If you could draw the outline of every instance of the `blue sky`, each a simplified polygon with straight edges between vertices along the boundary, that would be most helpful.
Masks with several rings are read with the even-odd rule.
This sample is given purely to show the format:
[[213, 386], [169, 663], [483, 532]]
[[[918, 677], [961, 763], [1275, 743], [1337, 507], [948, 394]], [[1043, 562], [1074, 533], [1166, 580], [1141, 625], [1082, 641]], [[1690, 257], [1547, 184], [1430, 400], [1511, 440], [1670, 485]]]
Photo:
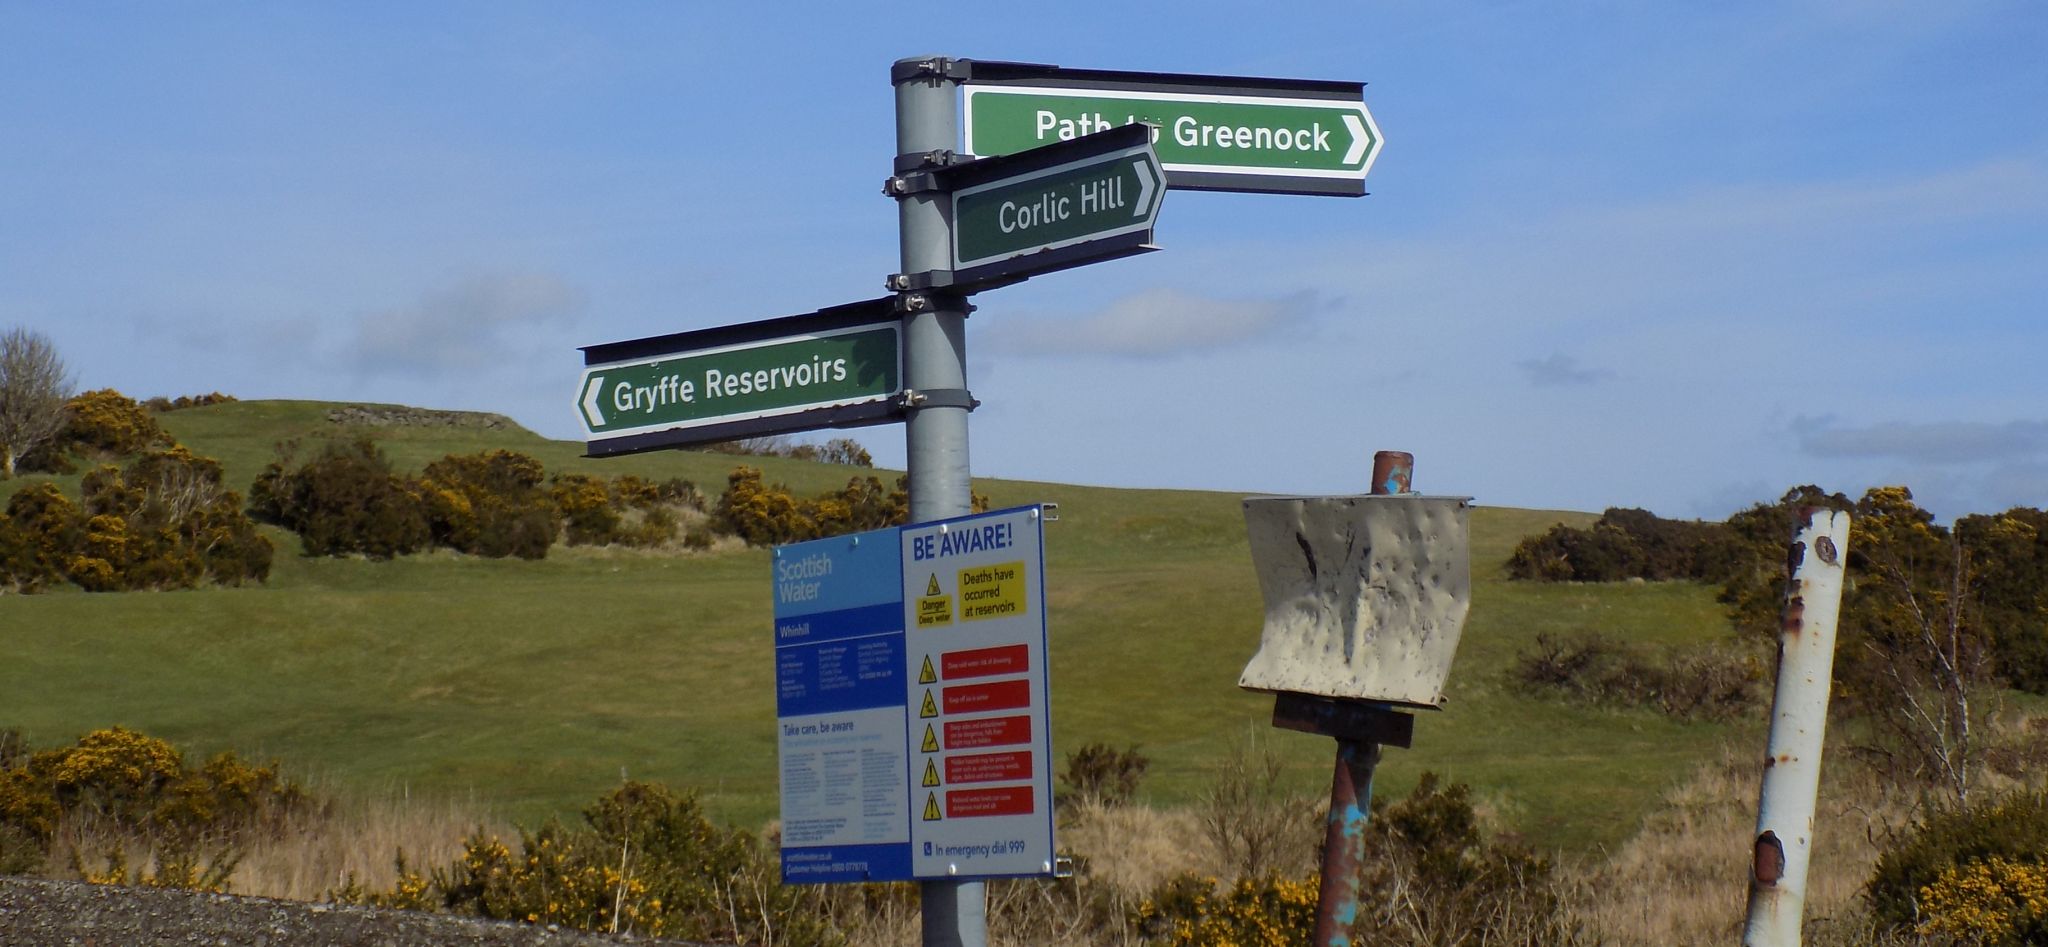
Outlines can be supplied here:
[[[381, 401], [503, 412], [547, 436], [574, 437], [578, 346], [784, 315], [875, 296], [896, 262], [895, 208], [878, 191], [894, 151], [888, 64], [923, 53], [1137, 70], [1359, 80], [1387, 142], [1360, 199], [1170, 192], [1159, 217], [1161, 252], [1054, 274], [980, 296], [968, 329], [976, 475], [1135, 486], [1311, 493], [1363, 492], [1374, 449], [1415, 452], [1421, 489], [1503, 505], [1597, 510], [1614, 504], [1715, 519], [1805, 481], [1848, 492], [1903, 482], [1942, 517], [2048, 503], [2048, 11], [2038, 2], [1472, 3], [951, 5], [912, 17], [861, 4], [715, 6], [644, 3], [112, 4], [0, 1], [0, 322], [49, 334], [86, 387], [115, 387], [138, 397], [224, 391], [243, 397]], [[856, 431], [883, 464], [901, 464], [901, 427]]]

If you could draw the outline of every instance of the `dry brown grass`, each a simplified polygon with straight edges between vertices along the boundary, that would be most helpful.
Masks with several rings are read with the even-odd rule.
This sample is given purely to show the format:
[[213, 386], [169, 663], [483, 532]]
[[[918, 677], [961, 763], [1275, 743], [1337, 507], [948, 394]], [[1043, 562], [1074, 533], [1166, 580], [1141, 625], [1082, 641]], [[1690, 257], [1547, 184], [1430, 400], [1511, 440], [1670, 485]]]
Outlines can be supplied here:
[[[397, 879], [395, 857], [401, 850], [416, 871], [446, 866], [461, 856], [463, 839], [478, 827], [501, 834], [513, 831], [509, 825], [487, 815], [474, 803], [416, 797], [402, 790], [380, 798], [310, 805], [286, 816], [280, 824], [237, 831], [232, 848], [218, 840], [201, 841], [193, 851], [204, 869], [225, 855], [235, 861], [225, 887], [231, 893], [316, 902], [351, 879], [370, 890], [389, 890]], [[69, 820], [58, 830], [47, 865], [56, 878], [105, 877], [114, 857], [123, 860], [130, 883], [158, 875], [169, 852], [163, 839], [109, 829], [82, 820]]]
[[1141, 806], [1107, 807], [1083, 803], [1074, 807], [1070, 824], [1062, 826], [1059, 836], [1062, 847], [1071, 852], [1090, 878], [1134, 904], [1173, 875], [1186, 871], [1217, 877], [1226, 875], [1219, 853], [1203, 829], [1199, 816], [1191, 810], [1162, 810]]
[[281, 831], [251, 838], [230, 883], [236, 893], [289, 899], [318, 900], [350, 879], [371, 890], [389, 890], [396, 880], [395, 856], [402, 851], [412, 868], [422, 871], [451, 864], [461, 857], [463, 839], [478, 828], [502, 836], [515, 832], [509, 824], [487, 815], [475, 801], [423, 798], [401, 790], [375, 799], [350, 801], [295, 815]]
[[[1701, 766], [1690, 779], [1670, 790], [1636, 836], [1602, 859], [1583, 859], [1575, 874], [1587, 880], [1571, 899], [1574, 909], [1600, 943], [1618, 945], [1724, 944], [1739, 941], [1745, 908], [1762, 761], [1729, 749], [1718, 760]], [[1885, 844], [1911, 823], [1919, 801], [1914, 794], [1888, 783], [1837, 747], [1830, 747], [1816, 812], [1815, 843], [1805, 901], [1809, 944], [1884, 944], [1868, 932], [1861, 893]], [[2008, 713], [1991, 723], [1986, 739], [2024, 761], [2048, 752], [2048, 728], [2026, 713]], [[1994, 792], [2039, 786], [2048, 773], [2016, 766], [2011, 773], [1985, 772], [1981, 787]]]
[[[1752, 854], [1761, 763], [1729, 752], [1715, 762], [1701, 766], [1690, 780], [1670, 790], [1639, 833], [1588, 873], [1589, 887], [1575, 899], [1575, 909], [1602, 942], [1619, 945], [1669, 945], [1737, 942], [1746, 912], [1749, 862]], [[1842, 921], [1860, 916], [1858, 894], [1878, 856], [1879, 844], [1892, 827], [1905, 823], [1910, 808], [1887, 797], [1866, 772], [1839, 762], [1824, 769], [1824, 786], [1816, 813], [1815, 847], [1807, 882], [1806, 917]]]

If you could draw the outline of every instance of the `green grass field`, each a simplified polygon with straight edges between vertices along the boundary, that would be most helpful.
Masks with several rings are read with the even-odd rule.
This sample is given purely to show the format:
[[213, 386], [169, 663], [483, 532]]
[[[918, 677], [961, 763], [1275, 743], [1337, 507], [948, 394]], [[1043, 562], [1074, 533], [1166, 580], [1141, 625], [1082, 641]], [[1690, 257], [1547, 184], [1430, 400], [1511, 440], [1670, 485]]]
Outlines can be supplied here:
[[[375, 794], [397, 788], [474, 797], [502, 815], [528, 821], [578, 808], [625, 774], [700, 789], [715, 815], [754, 828], [776, 814], [769, 567], [765, 549], [687, 556], [556, 548], [545, 562], [482, 560], [440, 552], [388, 562], [302, 558], [291, 535], [272, 531], [279, 552], [270, 582], [258, 588], [92, 595], [73, 590], [0, 598], [0, 723], [47, 745], [111, 723], [142, 729], [202, 752], [225, 748], [274, 758], [324, 783]], [[1327, 791], [1331, 741], [1268, 727], [1270, 697], [1240, 692], [1234, 681], [1258, 639], [1260, 604], [1236, 494], [1112, 489], [986, 479], [975, 484], [997, 506], [1056, 501], [1062, 518], [1047, 528], [1055, 749], [1136, 742], [1154, 762], [1143, 792], [1156, 805], [1194, 800], [1231, 747], [1254, 735], [1281, 749], [1302, 792]], [[1732, 738], [1761, 742], [1761, 725], [1681, 724], [1652, 713], [1586, 709], [1516, 695], [1504, 679], [1515, 655], [1541, 632], [1595, 629], [1626, 639], [1682, 643], [1726, 634], [1710, 589], [1684, 584], [1584, 586], [1507, 583], [1500, 567], [1516, 540], [1556, 522], [1589, 523], [1591, 515], [1479, 507], [1474, 514], [1475, 605], [1448, 688], [1449, 706], [1419, 721], [1413, 750], [1388, 749], [1376, 789], [1403, 793], [1425, 769], [1470, 783], [1534, 843], [1576, 851], [1626, 838], [1659, 793]], [[551, 470], [689, 478], [715, 497], [736, 458], [690, 451], [584, 460], [580, 445], [517, 432], [401, 427], [375, 432], [396, 463], [412, 469], [446, 453], [502, 447], [534, 454]], [[243, 491], [283, 441], [331, 436], [326, 403], [249, 402], [164, 414], [161, 421], [183, 443], [224, 463], [230, 483]], [[855, 469], [757, 458], [768, 478], [807, 493], [842, 486]], [[1437, 471], [1430, 484], [1455, 484], [1455, 471]], [[863, 433], [872, 441], [901, 434], [884, 427]]]

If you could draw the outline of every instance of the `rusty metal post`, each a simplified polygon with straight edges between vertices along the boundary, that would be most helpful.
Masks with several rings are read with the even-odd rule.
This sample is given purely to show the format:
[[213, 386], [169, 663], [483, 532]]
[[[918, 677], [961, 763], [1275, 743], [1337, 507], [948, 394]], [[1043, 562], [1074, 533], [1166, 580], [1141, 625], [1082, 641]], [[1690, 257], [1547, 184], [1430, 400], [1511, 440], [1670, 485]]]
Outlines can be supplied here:
[[1800, 942], [1806, 878], [1813, 838], [1823, 742], [1850, 524], [1848, 513], [1810, 508], [1788, 551], [1790, 582], [1782, 618], [1778, 668], [1759, 804], [1744, 947], [1796, 947]]
[[[1320, 879], [1317, 914], [1312, 940], [1313, 947], [1350, 947], [1350, 931], [1356, 920], [1365, 848], [1365, 834], [1369, 818], [1372, 776], [1381, 757], [1380, 743], [1345, 733], [1338, 736]], [[1378, 496], [1411, 492], [1414, 459], [1411, 453], [1379, 450], [1374, 456], [1370, 493]], [[1276, 701], [1276, 724], [1281, 714], [1281, 704]]]

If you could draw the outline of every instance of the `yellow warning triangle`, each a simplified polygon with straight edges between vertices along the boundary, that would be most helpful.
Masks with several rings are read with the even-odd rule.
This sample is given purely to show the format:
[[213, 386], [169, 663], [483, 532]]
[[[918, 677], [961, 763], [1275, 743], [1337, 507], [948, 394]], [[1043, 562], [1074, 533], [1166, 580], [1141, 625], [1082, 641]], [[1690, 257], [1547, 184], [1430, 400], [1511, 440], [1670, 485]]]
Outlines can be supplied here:
[[939, 773], [933, 760], [928, 759], [922, 782], [922, 787], [935, 787], [941, 785]]
[[942, 594], [934, 572], [928, 580], [928, 585], [925, 596], [937, 596]]
[[937, 717], [939, 712], [931, 690], [927, 689], [924, 695], [920, 711], [920, 719]]
[[938, 821], [942, 819], [943, 815], [936, 799], [935, 793], [928, 793], [927, 801], [922, 814], [922, 821]]
[[918, 684], [930, 684], [936, 682], [936, 676], [934, 667], [928, 655], [923, 660], [922, 668], [918, 680]]
[[927, 724], [926, 732], [924, 736], [921, 748], [921, 752], [931, 753], [940, 751], [940, 746], [933, 725]]

